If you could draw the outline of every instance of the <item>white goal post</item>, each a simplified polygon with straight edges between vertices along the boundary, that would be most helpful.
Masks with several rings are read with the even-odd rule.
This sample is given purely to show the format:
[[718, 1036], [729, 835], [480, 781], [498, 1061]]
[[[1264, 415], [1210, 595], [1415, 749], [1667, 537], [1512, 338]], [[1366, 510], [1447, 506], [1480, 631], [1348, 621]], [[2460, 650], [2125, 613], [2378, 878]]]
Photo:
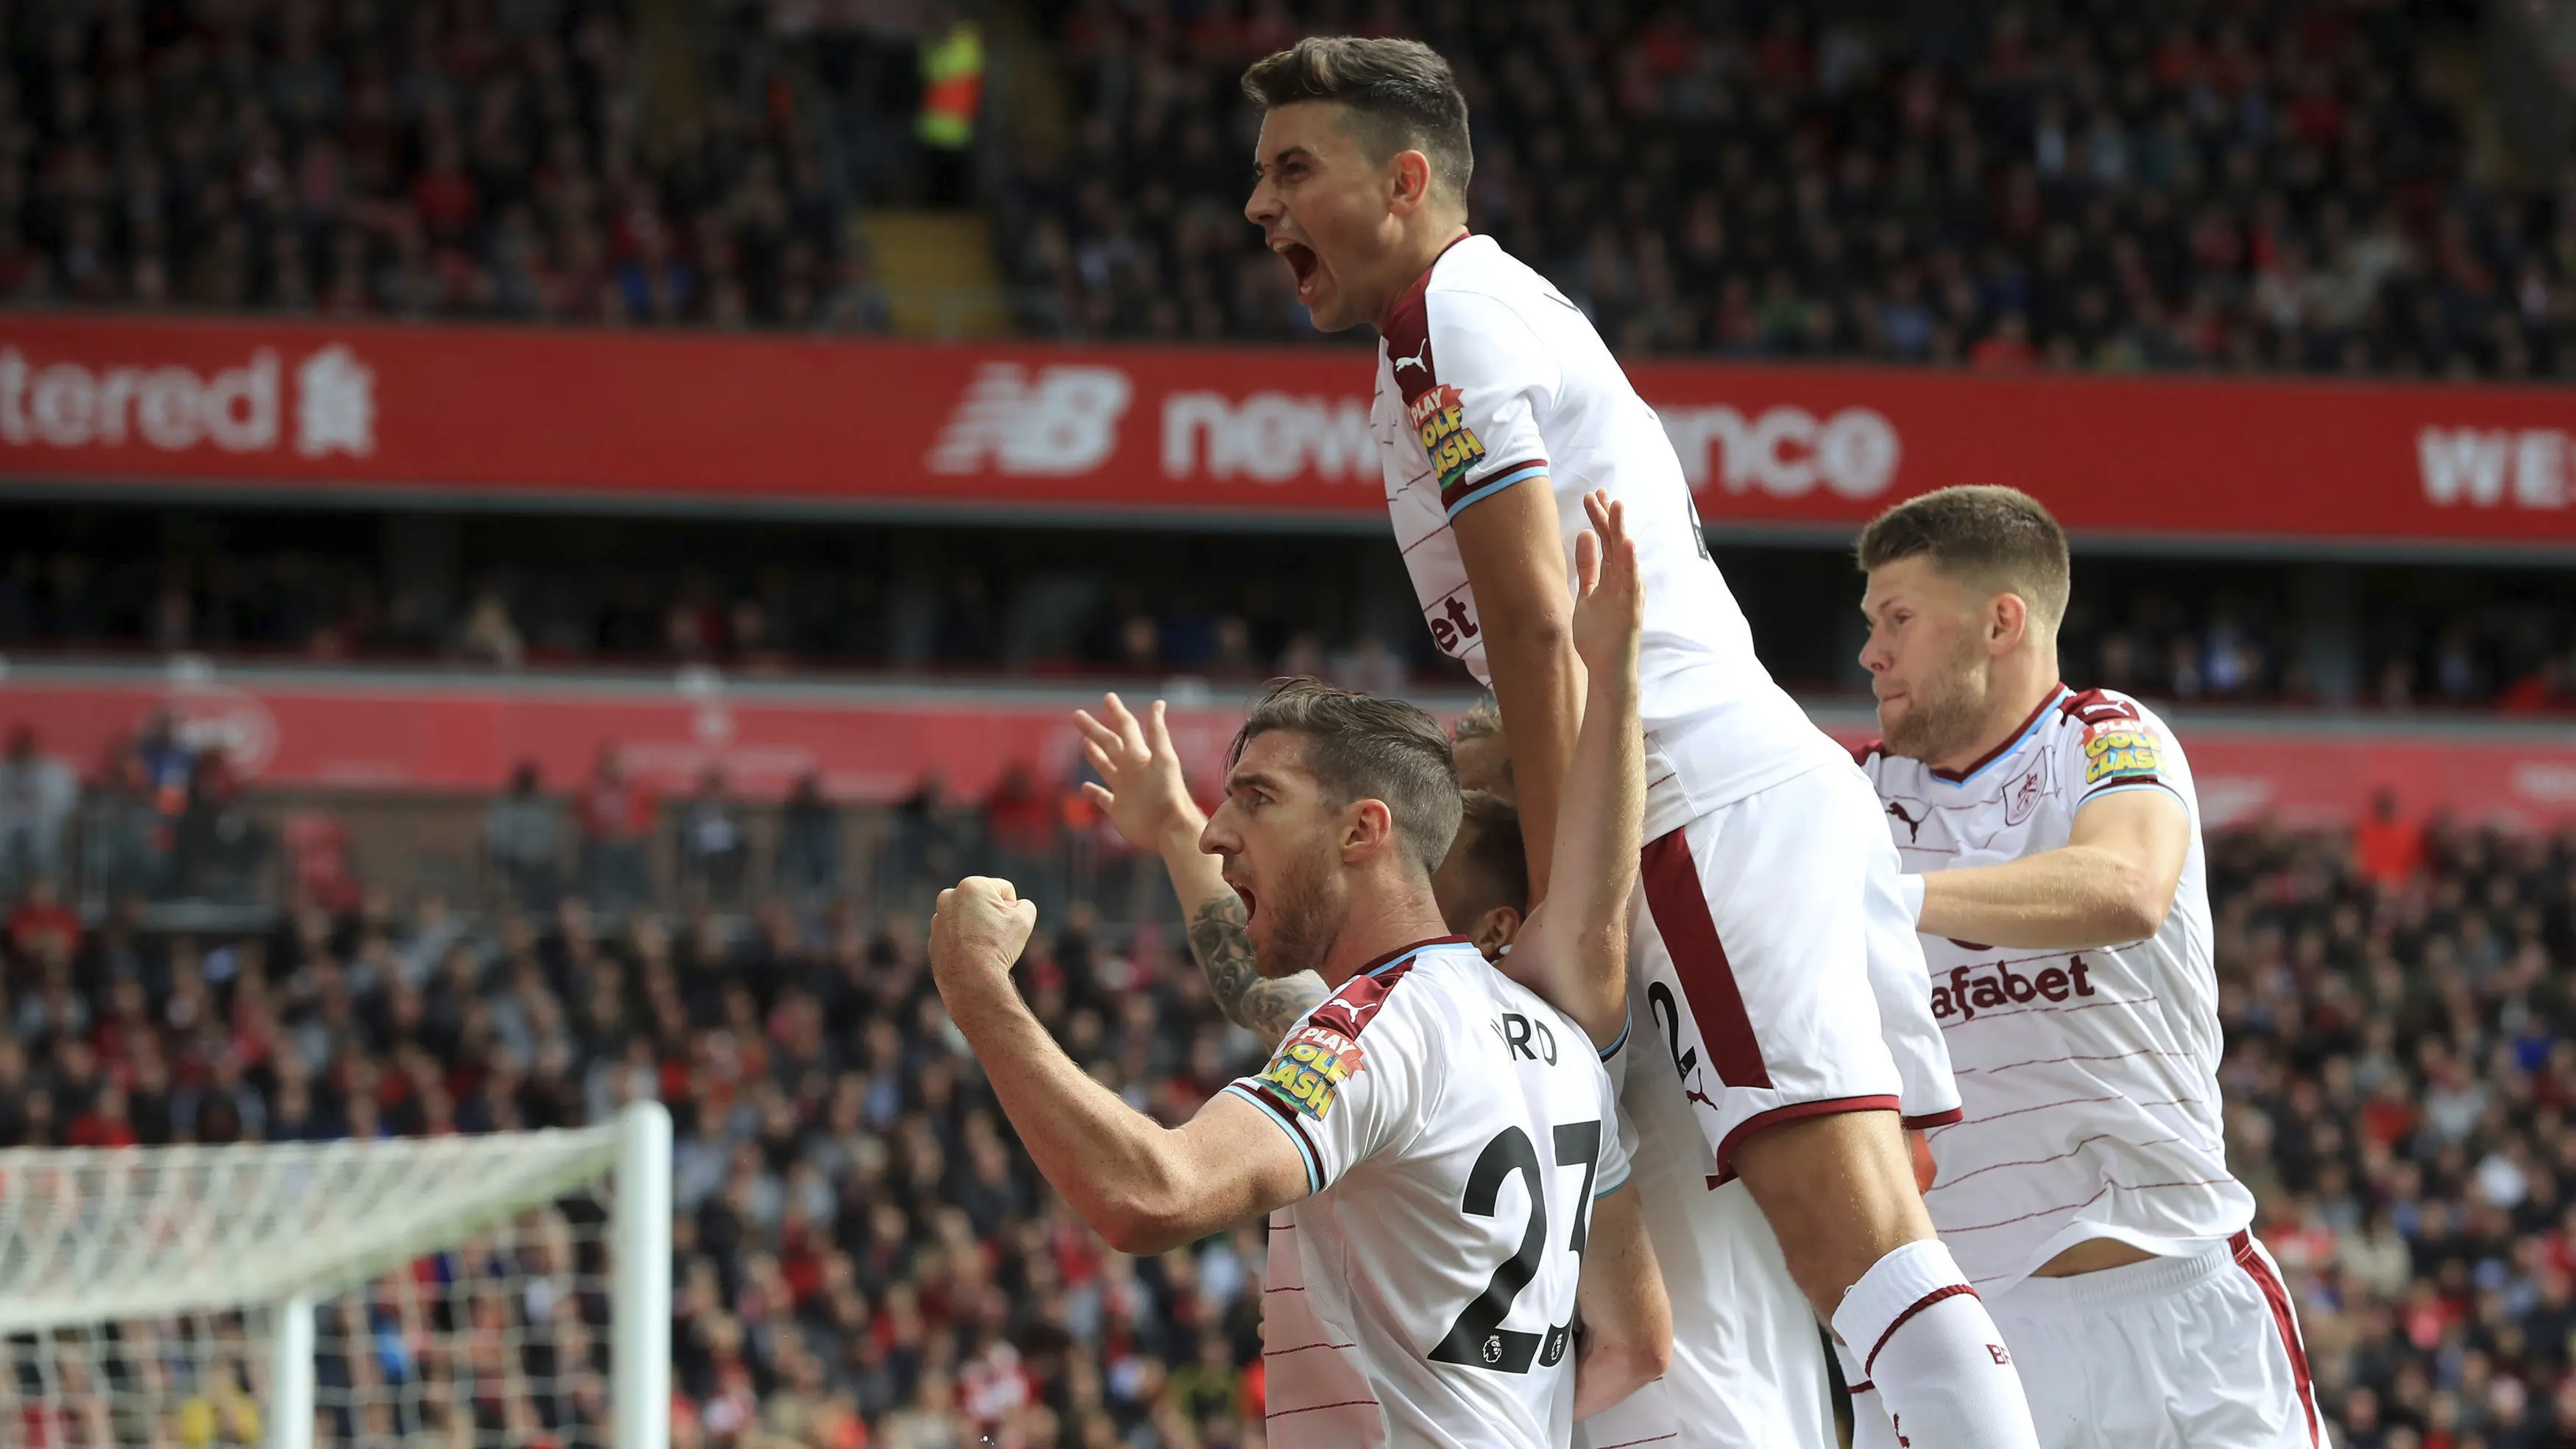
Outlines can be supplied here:
[[0, 1442], [168, 1445], [264, 1443], [276, 1449], [325, 1449], [333, 1443], [554, 1444], [564, 1449], [668, 1449], [670, 1397], [671, 1122], [664, 1107], [647, 1101], [625, 1107], [614, 1122], [580, 1129], [357, 1142], [0, 1151]]

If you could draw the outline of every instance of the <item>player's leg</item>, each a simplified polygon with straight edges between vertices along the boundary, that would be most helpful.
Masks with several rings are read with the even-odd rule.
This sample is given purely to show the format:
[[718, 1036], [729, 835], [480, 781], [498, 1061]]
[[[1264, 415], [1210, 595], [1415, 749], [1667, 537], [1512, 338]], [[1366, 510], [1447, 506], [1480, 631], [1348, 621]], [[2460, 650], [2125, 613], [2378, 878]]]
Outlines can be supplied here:
[[1886, 839], [1865, 781], [1822, 769], [1709, 813], [1645, 848], [1644, 883], [1652, 928], [1637, 963], [1658, 1032], [1712, 1147], [1719, 1178], [1741, 1176], [1777, 1235], [1790, 1271], [1815, 1308], [1855, 1350], [1900, 1431], [1928, 1444], [2021, 1446], [2031, 1443], [2017, 1376], [1984, 1308], [1938, 1241], [1924, 1212], [1898, 1114], [1903, 1086], [1882, 1033], [1870, 977], [1864, 859]]
[[[1641, 1029], [1617, 1059], [1623, 1119], [1636, 1136], [1633, 1177], [1674, 1311], [1673, 1360], [1662, 1381], [1578, 1427], [1578, 1449], [1654, 1444], [1672, 1449], [1836, 1449], [1826, 1373], [1810, 1306], [1788, 1273], [1775, 1236], [1740, 1182], [1710, 1189], [1711, 1153], [1669, 1068], [1663, 1044]], [[1651, 1017], [1641, 996], [1634, 1015], [1642, 1023]]]
[[[2240, 1231], [2226, 1248], [2234, 1273], [2220, 1274], [2215, 1283], [2235, 1309], [2232, 1318], [2239, 1327], [2209, 1359], [2223, 1358], [2236, 1370], [2225, 1378], [2228, 1401], [2266, 1424], [2279, 1423], [2281, 1431], [2272, 1438], [2250, 1433], [2240, 1440], [2216, 1436], [2194, 1440], [2230, 1448], [2239, 1443], [2285, 1449], [2325, 1449], [2329, 1441], [2318, 1405], [2303, 1336], [2286, 1284], [2268, 1249], [2249, 1232]], [[2249, 1347], [2237, 1347], [2244, 1338], [2253, 1340]]]

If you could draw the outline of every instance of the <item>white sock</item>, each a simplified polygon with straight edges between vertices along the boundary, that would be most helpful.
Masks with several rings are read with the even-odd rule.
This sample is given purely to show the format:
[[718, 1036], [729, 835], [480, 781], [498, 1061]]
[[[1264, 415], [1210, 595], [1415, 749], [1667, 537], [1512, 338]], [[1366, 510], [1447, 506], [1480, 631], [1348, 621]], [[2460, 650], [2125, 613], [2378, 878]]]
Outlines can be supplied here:
[[1836, 1340], [1833, 1346], [1841, 1367], [1852, 1419], [1851, 1449], [1900, 1449], [1893, 1427], [1880, 1397], [1861, 1368], [1859, 1357], [1846, 1345]]
[[2038, 1449], [2037, 1437], [2018, 1375], [1998, 1329], [1944, 1246], [1927, 1239], [1890, 1251], [1847, 1291], [1832, 1324], [1873, 1395], [1884, 1405], [1901, 1449]]

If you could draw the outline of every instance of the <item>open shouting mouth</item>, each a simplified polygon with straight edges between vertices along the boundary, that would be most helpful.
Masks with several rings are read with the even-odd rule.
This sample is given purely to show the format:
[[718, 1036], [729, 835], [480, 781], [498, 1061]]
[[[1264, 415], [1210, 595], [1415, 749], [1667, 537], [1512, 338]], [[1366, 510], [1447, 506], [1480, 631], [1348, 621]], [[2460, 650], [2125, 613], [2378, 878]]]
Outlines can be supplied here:
[[1310, 301], [1312, 290], [1320, 272], [1320, 260], [1312, 248], [1293, 240], [1282, 238], [1272, 241], [1272, 249], [1288, 263], [1294, 277], [1296, 292], [1301, 302]]

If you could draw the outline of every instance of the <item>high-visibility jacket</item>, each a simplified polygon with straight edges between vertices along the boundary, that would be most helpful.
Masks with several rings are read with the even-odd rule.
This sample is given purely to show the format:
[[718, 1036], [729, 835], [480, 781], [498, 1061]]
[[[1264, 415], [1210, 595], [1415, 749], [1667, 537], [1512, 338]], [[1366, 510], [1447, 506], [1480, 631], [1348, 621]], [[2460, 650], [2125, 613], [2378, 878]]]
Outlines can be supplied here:
[[984, 79], [984, 52], [979, 25], [961, 19], [945, 35], [924, 45], [921, 61], [925, 95], [916, 128], [917, 137], [926, 145], [958, 151], [971, 145]]

